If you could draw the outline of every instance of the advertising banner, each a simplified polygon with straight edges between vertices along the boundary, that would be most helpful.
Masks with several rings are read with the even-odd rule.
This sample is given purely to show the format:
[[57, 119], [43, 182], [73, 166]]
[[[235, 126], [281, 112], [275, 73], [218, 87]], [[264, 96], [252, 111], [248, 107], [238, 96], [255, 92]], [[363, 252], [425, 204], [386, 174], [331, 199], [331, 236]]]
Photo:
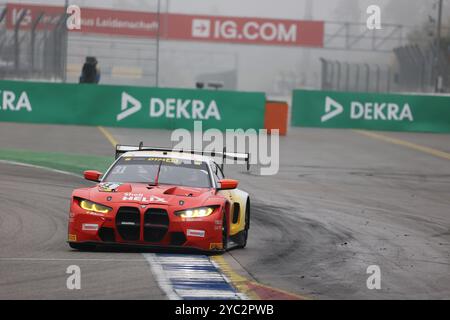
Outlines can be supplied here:
[[[102, 9], [81, 7], [81, 30], [72, 30], [75, 32], [121, 36], [146, 37], [156, 38], [158, 34], [158, 21], [161, 22], [160, 38], [166, 40], [189, 41], [267, 45], [323, 47], [324, 35], [324, 21], [308, 21], [256, 18], [231, 17], [198, 15], [170, 14], [163, 13], [159, 16], [155, 13], [131, 11]], [[31, 29], [38, 17], [42, 16], [36, 27], [38, 30], [47, 28], [52, 29], [58, 24], [64, 11], [64, 7], [58, 6], [48, 6], [8, 3], [7, 8], [6, 24], [8, 29], [13, 29], [23, 14], [20, 26], [22, 30]]]
[[171, 14], [168, 18], [168, 23], [167, 38], [171, 40], [190, 40], [212, 42], [269, 45], [298, 46], [319, 47], [323, 47], [324, 35], [324, 23], [321, 21], [306, 21], [282, 20], [255, 18], [228, 17], [210, 16], [196, 16]]
[[[76, 32], [122, 36], [147, 37], [156, 38], [158, 31], [158, 19], [157, 14], [151, 13], [90, 8], [82, 8], [81, 13], [81, 30], [73, 30], [69, 32]], [[42, 13], [40, 21], [36, 27], [37, 30], [48, 29], [54, 29], [58, 23], [60, 23], [61, 17], [64, 13], [64, 7], [58, 6], [48, 6], [10, 3], [7, 6], [6, 24], [8, 29], [13, 29], [23, 14], [24, 16], [20, 25], [22, 30], [32, 29], [33, 24]], [[65, 27], [65, 20], [63, 24]]]
[[339, 128], [350, 128], [386, 131], [404, 131], [445, 133], [450, 132], [450, 96], [445, 96], [402, 94], [357, 93], [296, 90], [293, 97], [292, 118], [292, 125], [304, 127]]
[[0, 122], [18, 122], [81, 125], [142, 128], [174, 129], [181, 128], [192, 129], [194, 121], [202, 121], [204, 129], [215, 128], [222, 130], [231, 129], [264, 129], [265, 97], [264, 93], [252, 93], [198, 90], [147, 88], [141, 87], [67, 84], [39, 83], [7, 81], [0, 81]]

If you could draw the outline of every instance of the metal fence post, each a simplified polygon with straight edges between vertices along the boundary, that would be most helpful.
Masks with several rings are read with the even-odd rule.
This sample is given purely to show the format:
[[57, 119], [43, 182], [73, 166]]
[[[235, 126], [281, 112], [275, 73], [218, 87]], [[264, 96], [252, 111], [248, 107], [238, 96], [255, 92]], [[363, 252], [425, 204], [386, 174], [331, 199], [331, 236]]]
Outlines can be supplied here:
[[44, 15], [44, 14], [42, 11], [33, 23], [31, 31], [31, 43], [30, 47], [31, 65], [31, 73], [34, 73], [35, 69], [35, 50], [36, 32], [37, 26], [38, 26]]
[[7, 8], [5, 8], [1, 11], [3, 12], [0, 14], [0, 23], [2, 23], [2, 22], [6, 16], [7, 12]]
[[391, 92], [391, 85], [392, 71], [391, 67], [388, 68], [387, 83], [387, 91], [388, 93]]
[[377, 63], [376, 68], [376, 79], [377, 77], [376, 84], [376, 92], [380, 92], [380, 84], [381, 70], [379, 65]]
[[366, 63], [365, 65], [366, 69], [366, 92], [369, 92], [370, 86], [370, 68], [369, 64]]
[[160, 19], [161, 11], [161, 1], [157, 0], [157, 20], [158, 26], [157, 37], [156, 42], [157, 40], [156, 47], [156, 58], [155, 75], [155, 79], [156, 87], [159, 87], [159, 62], [160, 48], [161, 28], [161, 17]]
[[19, 71], [20, 65], [20, 47], [19, 36], [20, 26], [28, 11], [24, 10], [17, 21], [15, 26], [14, 27], [14, 55], [15, 53], [14, 60], [14, 65], [16, 73]]
[[339, 61], [335, 61], [335, 62], [337, 66], [337, 82], [335, 87], [337, 91], [340, 91], [341, 72], [341, 63]]
[[62, 37], [61, 28], [65, 28], [66, 15], [68, 14], [64, 13], [60, 17], [53, 31], [54, 32], [53, 37], [53, 58], [54, 64], [53, 73], [53, 77], [62, 77], [62, 56], [61, 52], [62, 46]]
[[[6, 16], [7, 12], [7, 8], [4, 8], [0, 16], [0, 23], [2, 23], [2, 22]], [[6, 39], [2, 41], [0, 41], [0, 51], [1, 51], [4, 45], [5, 45]]]
[[345, 86], [345, 90], [348, 91], [349, 91], [349, 87], [350, 71], [350, 64], [347, 62], [345, 63], [346, 67], [346, 71]]
[[328, 82], [327, 87], [327, 89], [333, 89], [334, 74], [336, 73], [335, 70], [334, 66], [335, 67], [333, 62], [327, 61], [327, 65], [331, 66], [330, 78], [330, 82]]
[[327, 88], [327, 80], [328, 70], [327, 61], [323, 58], [321, 56], [320, 60], [321, 64], [321, 86], [322, 90], [326, 90]]
[[357, 64], [356, 67], [357, 70], [355, 80], [355, 87], [356, 91], [360, 92], [359, 91], [359, 87], [360, 75], [360, 64]]

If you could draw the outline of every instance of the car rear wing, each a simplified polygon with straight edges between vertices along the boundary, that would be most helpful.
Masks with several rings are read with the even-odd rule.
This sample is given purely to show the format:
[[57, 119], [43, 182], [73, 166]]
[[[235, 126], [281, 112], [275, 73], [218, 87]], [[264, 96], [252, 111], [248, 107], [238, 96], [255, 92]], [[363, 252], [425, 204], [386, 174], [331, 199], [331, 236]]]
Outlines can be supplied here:
[[122, 155], [128, 152], [145, 151], [152, 151], [161, 152], [166, 154], [171, 153], [182, 153], [199, 155], [213, 157], [221, 157], [223, 161], [222, 162], [222, 171], [226, 159], [237, 161], [241, 160], [245, 161], [248, 172], [250, 169], [250, 153], [243, 153], [227, 152], [225, 147], [223, 152], [218, 152], [206, 151], [194, 150], [172, 149], [168, 148], [152, 147], [144, 146], [142, 142], [137, 146], [127, 145], [116, 145], [116, 151], [115, 158], [118, 159]]

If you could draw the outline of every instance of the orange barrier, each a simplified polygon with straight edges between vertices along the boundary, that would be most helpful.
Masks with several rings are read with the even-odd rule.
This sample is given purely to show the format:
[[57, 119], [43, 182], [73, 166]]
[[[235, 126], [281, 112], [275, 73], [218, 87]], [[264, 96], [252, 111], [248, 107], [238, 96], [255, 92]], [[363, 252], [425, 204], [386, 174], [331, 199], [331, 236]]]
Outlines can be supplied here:
[[266, 103], [265, 118], [265, 122], [264, 126], [270, 135], [271, 130], [278, 129], [281, 136], [287, 136], [288, 118], [288, 110], [289, 108], [287, 102], [267, 101]]

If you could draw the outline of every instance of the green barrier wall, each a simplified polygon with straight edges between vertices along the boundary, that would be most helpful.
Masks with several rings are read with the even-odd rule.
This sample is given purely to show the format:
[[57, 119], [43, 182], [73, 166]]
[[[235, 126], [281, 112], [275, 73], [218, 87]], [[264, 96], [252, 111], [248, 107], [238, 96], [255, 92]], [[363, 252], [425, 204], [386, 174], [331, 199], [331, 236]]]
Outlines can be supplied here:
[[335, 92], [300, 90], [296, 90], [293, 95], [292, 126], [308, 127], [365, 129], [385, 131], [401, 131], [450, 133], [450, 96], [382, 94]]
[[167, 89], [120, 86], [64, 84], [0, 81], [0, 121], [58, 124], [85, 125], [120, 127], [170, 129], [182, 128], [192, 129], [194, 120], [203, 121], [203, 128], [232, 129], [260, 129], [264, 128], [265, 97], [264, 93], [251, 93], [197, 90]]

